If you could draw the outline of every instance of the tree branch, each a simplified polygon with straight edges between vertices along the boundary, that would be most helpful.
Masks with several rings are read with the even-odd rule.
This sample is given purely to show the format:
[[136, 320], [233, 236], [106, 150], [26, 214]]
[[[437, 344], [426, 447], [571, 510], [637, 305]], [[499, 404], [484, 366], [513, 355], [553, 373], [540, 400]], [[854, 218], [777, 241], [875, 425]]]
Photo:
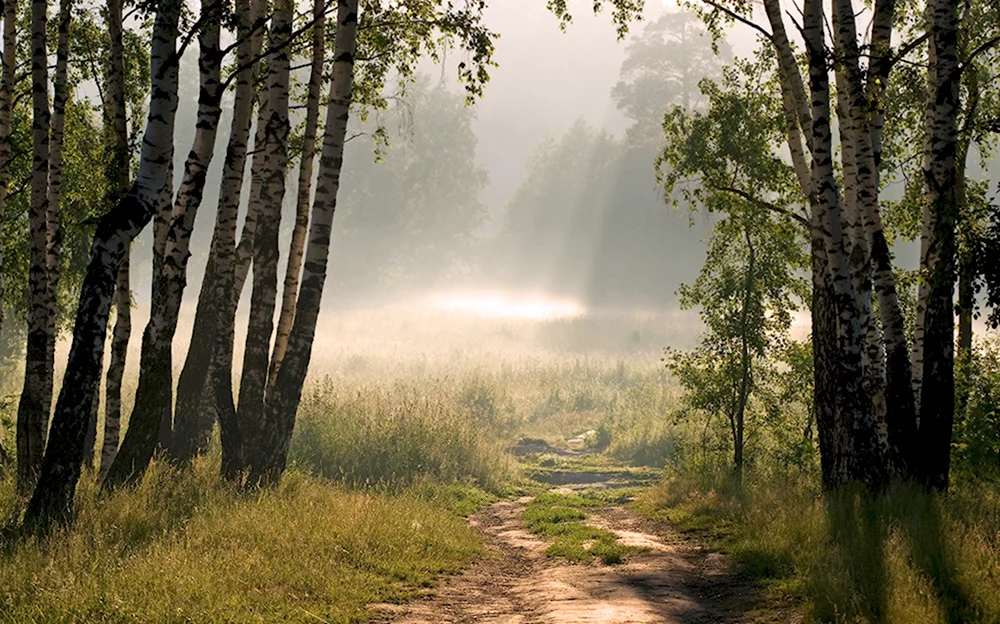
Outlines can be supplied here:
[[704, 3], [734, 19], [756, 30], [766, 38], [773, 43], [773, 35], [761, 26], [751, 20], [712, 0], [700, 0]]
[[805, 217], [780, 206], [774, 204], [761, 199], [739, 188], [731, 186], [720, 186], [712, 185], [711, 188], [716, 191], [731, 193], [762, 208], [792, 219], [807, 229], [809, 228], [809, 222]]

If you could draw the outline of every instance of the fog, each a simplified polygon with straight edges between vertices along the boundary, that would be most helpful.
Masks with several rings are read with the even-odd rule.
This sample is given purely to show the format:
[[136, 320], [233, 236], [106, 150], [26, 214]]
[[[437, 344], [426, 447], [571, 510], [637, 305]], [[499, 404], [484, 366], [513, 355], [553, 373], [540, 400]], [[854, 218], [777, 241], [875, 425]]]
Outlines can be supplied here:
[[[653, 173], [659, 138], [655, 126], [650, 141], [638, 142], [627, 131], [640, 120], [630, 118], [612, 96], [630, 47], [649, 23], [678, 8], [671, 3], [649, 2], [643, 23], [634, 25], [624, 41], [618, 41], [609, 13], [592, 15], [590, 0], [569, 2], [575, 19], [563, 32], [542, 0], [493, 2], [486, 13], [488, 26], [500, 34], [491, 79], [481, 100], [466, 108], [455, 68], [462, 55], [452, 51], [441, 65], [422, 63], [409, 93], [362, 125], [355, 116], [342, 179], [330, 266], [316, 346], [316, 360], [331, 363], [362, 351], [418, 357], [460, 349], [521, 354], [658, 353], [666, 345], [690, 347], [698, 335], [698, 313], [678, 311], [676, 291], [681, 283], [693, 280], [704, 258], [704, 238], [712, 225], [705, 216], [667, 205]], [[228, 101], [196, 226], [181, 319], [175, 338], [174, 366], [182, 364], [211, 236], [230, 115]], [[174, 169], [180, 171], [193, 135], [197, 88], [196, 45], [183, 59]], [[148, 317], [151, 230], [140, 234], [133, 265], [134, 327], [142, 327]], [[296, 164], [292, 165], [281, 227], [282, 248], [291, 236]], [[734, 29], [728, 40], [736, 54], [751, 51], [755, 38], [744, 29]], [[370, 135], [380, 123], [387, 129], [390, 144], [376, 164]], [[707, 36], [691, 44], [710, 56]], [[245, 319], [250, 286], [244, 288], [240, 319]], [[132, 332], [133, 347], [137, 352], [142, 331]], [[684, 66], [686, 58], [666, 58], [666, 62]], [[696, 91], [697, 74], [686, 88]]]

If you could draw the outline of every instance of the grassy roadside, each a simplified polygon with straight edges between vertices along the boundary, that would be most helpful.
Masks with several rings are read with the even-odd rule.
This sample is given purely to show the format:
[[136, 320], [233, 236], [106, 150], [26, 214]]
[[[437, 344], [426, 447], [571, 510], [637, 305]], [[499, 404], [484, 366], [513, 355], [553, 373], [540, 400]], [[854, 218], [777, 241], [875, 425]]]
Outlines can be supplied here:
[[739, 493], [724, 478], [707, 474], [674, 474], [639, 495], [634, 507], [645, 516], [663, 520], [729, 554], [746, 573], [761, 584], [773, 605], [799, 605], [807, 621], [906, 624], [1000, 621], [1000, 489], [994, 484], [959, 485], [946, 497], [928, 494], [912, 486], [896, 485], [876, 498], [855, 491], [824, 497], [805, 479], [786, 478], [750, 483]]
[[[482, 501], [470, 501], [472, 494], [442, 487], [393, 495], [349, 490], [330, 482], [293, 471], [278, 488], [252, 497], [235, 493], [219, 483], [207, 462], [183, 474], [157, 464], [138, 490], [100, 498], [92, 480], [85, 479], [78, 494], [79, 514], [71, 529], [44, 542], [29, 540], [3, 544], [0, 560], [0, 622], [316, 622], [363, 622], [368, 603], [402, 601], [418, 588], [432, 584], [438, 574], [458, 570], [481, 550], [479, 539], [448, 506], [465, 509]], [[0, 508], [11, 509], [13, 489], [9, 480], [0, 484]]]

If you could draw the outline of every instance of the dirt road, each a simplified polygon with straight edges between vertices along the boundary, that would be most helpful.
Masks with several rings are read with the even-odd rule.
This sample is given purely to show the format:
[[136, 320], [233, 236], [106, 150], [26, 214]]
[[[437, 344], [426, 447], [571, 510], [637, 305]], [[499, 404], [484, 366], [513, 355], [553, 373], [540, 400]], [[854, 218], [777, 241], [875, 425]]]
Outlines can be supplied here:
[[618, 565], [575, 565], [545, 555], [549, 543], [527, 531], [521, 518], [527, 499], [499, 502], [470, 517], [470, 524], [484, 535], [489, 553], [464, 573], [447, 579], [424, 598], [406, 605], [383, 607], [377, 621], [399, 624], [452, 624], [467, 623], [502, 624], [641, 624], [788, 621], [762, 615], [754, 609], [760, 601], [759, 591], [735, 573], [722, 555], [704, 550], [697, 543], [670, 532], [667, 528], [639, 517], [623, 506], [589, 510], [586, 523], [618, 533], [620, 542], [643, 548]]

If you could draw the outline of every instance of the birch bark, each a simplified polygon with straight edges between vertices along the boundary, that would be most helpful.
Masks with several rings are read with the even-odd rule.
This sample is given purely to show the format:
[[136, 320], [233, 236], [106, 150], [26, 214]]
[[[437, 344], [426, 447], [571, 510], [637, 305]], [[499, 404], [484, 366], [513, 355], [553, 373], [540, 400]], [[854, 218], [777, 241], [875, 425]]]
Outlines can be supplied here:
[[885, 479], [871, 403], [863, 386], [862, 329], [846, 254], [842, 219], [843, 209], [834, 171], [830, 121], [829, 80], [823, 28], [823, 8], [820, 0], [806, 0], [803, 9], [803, 33], [809, 60], [809, 76], [812, 122], [812, 199], [814, 248], [821, 245], [825, 250], [826, 271], [820, 281], [829, 284], [837, 317], [836, 346], [832, 351], [837, 357], [837, 390], [836, 417], [840, 424], [837, 430], [848, 438], [838, 441], [837, 446], [849, 449], [844, 462], [839, 463], [833, 478], [837, 484], [856, 480], [878, 488]]
[[49, 317], [52, 307], [48, 279], [49, 217], [48, 204], [50, 116], [48, 90], [47, 23], [47, 0], [31, 0], [31, 38], [32, 148], [33, 156], [29, 216], [30, 238], [30, 255], [28, 305], [28, 320], [24, 383], [18, 407], [16, 436], [18, 469], [17, 490], [25, 497], [34, 487], [43, 457], [52, 397], [52, 369], [49, 365], [48, 350]]
[[[125, 93], [125, 72], [121, 0], [108, 0], [107, 7], [110, 53], [105, 100], [105, 125], [111, 132], [109, 139], [111, 155], [106, 173], [110, 191], [108, 204], [115, 205], [128, 190], [129, 174], [129, 157]], [[117, 452], [120, 436], [121, 404], [121, 390], [131, 329], [130, 250], [126, 250], [116, 278], [114, 306], [116, 317], [111, 346], [111, 355], [106, 379], [105, 420], [99, 474], [103, 478], [109, 469]]]
[[925, 191], [921, 245], [921, 279], [918, 296], [914, 352], [914, 376], [918, 384], [919, 438], [916, 453], [920, 457], [919, 476], [928, 486], [943, 490], [947, 488], [951, 438], [954, 415], [954, 318], [953, 301], [956, 246], [956, 151], [960, 77], [957, 51], [958, 5], [956, 0], [929, 0], [926, 7], [927, 30], [929, 34], [927, 103], [925, 119], [924, 174]]
[[325, 22], [326, 0], [315, 0], [313, 11], [313, 32], [311, 65], [307, 99], [307, 108], [298, 178], [295, 221], [283, 286], [282, 304], [272, 353], [265, 395], [270, 393], [285, 354], [294, 316], [295, 304], [308, 224], [316, 140], [325, 55]]
[[38, 483], [26, 510], [23, 522], [26, 528], [47, 532], [55, 523], [69, 521], [76, 485], [80, 475], [87, 418], [100, 377], [106, 331], [117, 271], [131, 241], [149, 222], [166, 185], [168, 168], [173, 154], [173, 133], [177, 104], [178, 73], [176, 51], [177, 28], [181, 6], [180, 0], [161, 0], [157, 6], [150, 56], [151, 95], [146, 129], [144, 134], [139, 171], [129, 193], [98, 224], [76, 314], [73, 340]]
[[338, 0], [337, 25], [334, 43], [332, 76], [320, 164], [301, 285], [287, 351], [272, 392], [265, 406], [263, 454], [252, 459], [249, 484], [260, 485], [277, 482], [284, 470], [295, 417], [310, 359], [327, 270], [332, 226], [343, 163], [343, 154], [351, 103], [358, 27], [358, 0]]
[[162, 446], [167, 447], [169, 424], [164, 422], [172, 412], [172, 382], [171, 349], [186, 281], [186, 268], [190, 253], [190, 240], [197, 212], [201, 204], [208, 168], [212, 160], [221, 110], [221, 68], [223, 55], [220, 44], [221, 1], [203, 5], [202, 18], [205, 23], [199, 35], [199, 61], [200, 89], [196, 131], [191, 150], [185, 162], [183, 178], [174, 203], [165, 243], [162, 267], [154, 287], [150, 318], [143, 335], [138, 387], [128, 429], [117, 456], [104, 481], [105, 487], [114, 487], [139, 480], [153, 455], [159, 437]]
[[239, 393], [238, 416], [244, 443], [251, 454], [259, 452], [256, 448], [260, 436], [264, 399], [277, 294], [278, 230], [285, 190], [289, 128], [288, 110], [290, 66], [286, 43], [291, 36], [293, 7], [290, 0], [277, 0], [272, 20], [271, 46], [282, 46], [279, 51], [269, 58], [268, 90], [268, 111], [265, 129], [265, 163], [261, 181], [258, 221], [253, 251], [253, 284]]
[[[232, 270], [236, 244], [235, 237], [252, 117], [257, 70], [255, 66], [242, 72], [237, 78], [234, 97], [232, 122], [223, 171], [209, 261], [202, 283], [189, 350], [178, 382], [174, 440], [172, 454], [177, 461], [186, 462], [205, 449], [211, 432], [212, 422], [204, 416], [207, 407], [214, 408], [213, 385], [208, 383], [220, 325], [220, 320], [225, 318], [229, 306], [218, 302], [231, 300]], [[262, 38], [257, 27], [261, 11], [260, 0], [237, 0], [238, 31], [237, 66], [245, 67], [260, 54]], [[231, 435], [231, 423], [220, 423], [225, 457], [228, 439]], [[232, 387], [231, 373], [225, 383]], [[232, 352], [232, 338], [227, 352]], [[250, 225], [256, 220], [248, 218]]]

